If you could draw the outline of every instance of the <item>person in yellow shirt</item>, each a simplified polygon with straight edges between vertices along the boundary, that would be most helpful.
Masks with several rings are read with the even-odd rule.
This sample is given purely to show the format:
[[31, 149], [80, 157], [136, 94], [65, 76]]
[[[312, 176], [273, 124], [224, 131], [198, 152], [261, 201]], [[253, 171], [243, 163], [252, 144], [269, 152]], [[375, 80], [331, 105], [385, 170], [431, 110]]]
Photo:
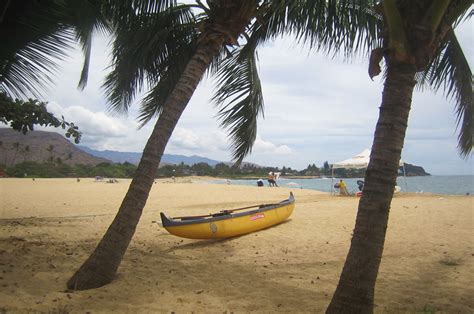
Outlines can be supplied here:
[[340, 180], [339, 185], [340, 195], [349, 195], [349, 193], [347, 189], [346, 183], [341, 179]]

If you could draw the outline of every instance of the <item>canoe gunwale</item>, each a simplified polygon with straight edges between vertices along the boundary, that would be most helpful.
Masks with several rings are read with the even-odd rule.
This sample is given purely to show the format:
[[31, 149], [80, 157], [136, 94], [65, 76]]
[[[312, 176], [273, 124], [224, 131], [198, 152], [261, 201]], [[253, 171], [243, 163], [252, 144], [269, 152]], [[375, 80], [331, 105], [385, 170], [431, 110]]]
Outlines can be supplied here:
[[227, 213], [223, 212], [214, 214], [214, 216], [210, 216], [205, 218], [187, 219], [181, 220], [176, 220], [169, 218], [162, 212], [160, 214], [163, 226], [164, 227], [169, 227], [182, 226], [196, 224], [206, 223], [240, 217], [265, 212], [277, 208], [287, 206], [295, 202], [295, 200], [292, 192], [291, 191], [288, 199], [276, 204], [260, 207], [255, 209], [242, 212], [234, 213], [235, 212]]

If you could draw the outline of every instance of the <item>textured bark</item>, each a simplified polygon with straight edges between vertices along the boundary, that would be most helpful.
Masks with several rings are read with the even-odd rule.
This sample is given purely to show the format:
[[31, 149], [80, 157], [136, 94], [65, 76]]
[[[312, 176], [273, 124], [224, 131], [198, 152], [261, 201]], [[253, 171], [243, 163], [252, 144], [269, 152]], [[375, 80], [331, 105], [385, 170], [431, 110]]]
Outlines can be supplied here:
[[145, 147], [134, 178], [115, 218], [96, 248], [92, 254], [69, 280], [67, 284], [68, 289], [77, 290], [83, 290], [100, 287], [112, 281], [115, 277], [118, 268], [134, 234], [153, 183], [155, 174], [169, 139], [181, 115], [214, 56], [218, 54], [223, 44], [229, 41], [229, 37], [236, 38], [242, 33], [255, 12], [256, 2], [228, 0], [215, 1], [216, 7], [224, 8], [223, 14], [216, 14], [217, 18], [212, 22], [210, 27], [202, 34], [195, 54], [189, 62], [183, 74], [165, 104], [162, 112]]
[[355, 227], [348, 255], [335, 293], [328, 308], [326, 313], [373, 313], [375, 284], [382, 256], [391, 203], [399, 167], [399, 161], [401, 156], [415, 82], [414, 77], [417, 69], [412, 65], [393, 62], [389, 62], [387, 77], [385, 82], [379, 118], [376, 128], [370, 161], [366, 174], [363, 195], [360, 199]]

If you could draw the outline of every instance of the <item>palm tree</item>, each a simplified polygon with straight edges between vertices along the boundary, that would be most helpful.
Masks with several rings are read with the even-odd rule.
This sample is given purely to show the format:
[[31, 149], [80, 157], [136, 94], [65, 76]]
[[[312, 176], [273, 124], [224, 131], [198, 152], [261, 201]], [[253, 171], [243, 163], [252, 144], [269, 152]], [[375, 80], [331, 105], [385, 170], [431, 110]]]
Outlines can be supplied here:
[[4, 159], [3, 163], [6, 167], [7, 163], [7, 156], [6, 151], [7, 149], [3, 142], [4, 141], [0, 141], [0, 150], [5, 150]]
[[374, 288], [382, 256], [390, 206], [396, 181], [398, 167], [405, 136], [413, 91], [418, 73], [419, 80], [428, 82], [435, 87], [446, 86], [447, 94], [455, 97], [457, 108], [459, 130], [459, 147], [461, 155], [468, 156], [472, 149], [473, 125], [472, 75], [465, 58], [453, 32], [454, 28], [471, 5], [473, 1], [425, 0], [420, 1], [402, 0], [383, 0], [376, 7], [383, 20], [383, 47], [374, 50], [371, 55], [369, 72], [371, 76], [379, 74], [378, 64], [384, 57], [386, 66], [386, 76], [379, 118], [375, 132], [370, 161], [366, 174], [363, 195], [360, 200], [356, 222], [350, 248], [337, 288], [327, 311], [329, 313], [373, 313]]
[[69, 164], [72, 165], [72, 161], [74, 153], [72, 152], [68, 152], [66, 157], [66, 161], [69, 161]]
[[15, 163], [17, 155], [21, 147], [20, 143], [18, 142], [14, 142], [12, 148], [13, 146], [14, 152], [15, 150], [11, 164], [13, 166]]
[[[176, 67], [175, 72], [168, 70], [169, 77], [162, 78], [148, 96], [149, 105], [159, 97], [155, 94], [165, 88], [163, 85], [173, 82], [172, 89], [162, 104], [159, 117], [144, 150], [143, 155], [127, 193], [114, 220], [92, 254], [67, 283], [68, 289], [88, 289], [98, 287], [110, 282], [115, 276], [118, 267], [134, 233], [154, 180], [154, 175], [158, 166], [166, 145], [181, 115], [198, 84], [215, 57], [219, 55], [223, 45], [237, 43], [237, 39], [242, 33], [255, 15], [258, 1], [232, 0], [208, 1], [209, 7], [208, 18], [203, 21], [202, 30], [197, 38], [191, 33], [191, 39], [196, 41], [193, 52], [187, 55], [188, 60], [184, 67], [172, 64], [173, 59], [164, 60], [164, 63], [169, 62], [167, 66]], [[130, 97], [129, 90], [121, 89], [111, 93], [112, 99]], [[158, 58], [147, 70], [152, 74], [160, 71], [159, 66], [163, 67], [163, 63]], [[132, 23], [126, 31], [124, 36], [130, 39], [131, 29], [138, 26], [147, 27], [144, 20], [140, 19], [140, 26]], [[141, 62], [147, 58], [128, 60], [122, 56], [123, 62]], [[186, 18], [183, 13], [171, 8], [172, 13], [181, 14], [180, 18]], [[117, 73], [113, 71], [108, 81], [110, 85]], [[153, 42], [142, 42], [141, 45], [152, 45]], [[159, 78], [149, 76], [152, 82]], [[161, 19], [155, 19], [152, 23], [159, 23]], [[116, 50], [124, 48], [118, 44]], [[161, 34], [147, 34], [158, 36]], [[117, 67], [117, 72], [122, 69]]]
[[28, 158], [28, 156], [31, 152], [29, 145], [27, 145], [21, 150], [21, 154], [23, 155], [23, 162], [26, 162]]
[[55, 149], [54, 145], [50, 144], [46, 149], [49, 153], [49, 159], [48, 157], [47, 161], [52, 163], [54, 160], [54, 147]]
[[[345, 20], [339, 20], [337, 14], [342, 7], [348, 8], [347, 2], [343, 1], [279, 1], [253, 1], [209, 0], [206, 7], [199, 1], [195, 7], [204, 10], [197, 17], [199, 32], [194, 30], [195, 20], [189, 17], [189, 7], [170, 5], [146, 14], [133, 16], [139, 9], [127, 14], [127, 23], [118, 26], [114, 47], [113, 69], [105, 84], [111, 109], [126, 112], [137, 92], [147, 84], [150, 89], [142, 104], [140, 118], [142, 125], [158, 115], [154, 129], [145, 147], [140, 163], [127, 193], [114, 220], [92, 254], [67, 283], [69, 289], [87, 289], [102, 286], [113, 279], [135, 230], [152, 185], [155, 173], [172, 132], [200, 80], [207, 70], [218, 75], [221, 87], [213, 99], [222, 106], [219, 113], [223, 126], [230, 130], [234, 158], [239, 164], [250, 151], [256, 135], [256, 120], [263, 107], [263, 101], [256, 63], [255, 50], [258, 44], [285, 32], [294, 31], [300, 39], [307, 38], [319, 48], [329, 46], [337, 47], [344, 42], [350, 50], [352, 43], [360, 43], [360, 38], [341, 39], [349, 30], [353, 32], [356, 28]], [[246, 45], [236, 49], [229, 47], [238, 43], [238, 39], [252, 21], [250, 36], [245, 35]], [[368, 23], [362, 16], [355, 25]], [[350, 7], [348, 12], [359, 12]]]

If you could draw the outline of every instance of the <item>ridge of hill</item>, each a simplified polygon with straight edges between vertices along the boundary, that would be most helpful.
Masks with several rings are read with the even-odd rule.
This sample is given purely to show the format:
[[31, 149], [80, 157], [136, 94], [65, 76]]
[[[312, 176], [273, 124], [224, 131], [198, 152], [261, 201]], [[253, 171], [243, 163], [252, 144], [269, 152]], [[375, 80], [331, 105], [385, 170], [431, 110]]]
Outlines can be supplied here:
[[[94, 156], [104, 158], [110, 160], [114, 162], [121, 162], [119, 163], [128, 162], [134, 164], [138, 164], [141, 158], [142, 154], [141, 152], [123, 152], [107, 150], [101, 151], [92, 149], [88, 147], [84, 146], [78, 146], [78, 148]], [[182, 162], [187, 165], [193, 165], [199, 163], [206, 163], [213, 167], [217, 164], [222, 162], [219, 161], [195, 155], [191, 156], [178, 155], [170, 154], [164, 154], [161, 160], [161, 164], [179, 164]]]
[[[76, 164], [95, 165], [102, 163], [122, 163], [126, 162], [137, 165], [141, 158], [142, 153], [136, 152], [121, 152], [108, 150], [102, 151], [91, 149], [85, 146], [79, 146], [75, 145], [66, 139], [63, 135], [54, 132], [38, 131], [31, 131], [24, 135], [20, 132], [7, 128], [0, 128], [0, 164], [7, 166], [11, 166], [25, 161], [44, 162], [60, 162], [72, 165]], [[161, 161], [161, 166], [168, 164], [179, 164], [183, 163], [190, 166], [200, 163], [206, 163], [212, 167], [222, 162], [230, 167], [233, 163], [219, 161], [195, 155], [191, 156], [164, 154]], [[423, 167], [405, 163], [406, 176], [425, 176], [430, 174], [425, 171]], [[246, 162], [243, 162], [241, 167], [249, 166], [261, 168], [262, 166]]]
[[31, 131], [25, 134], [8, 128], [0, 128], [0, 163], [8, 166], [12, 166], [18, 163], [29, 161], [38, 162], [59, 161], [68, 164], [76, 164], [95, 165], [105, 162], [111, 162], [109, 160], [91, 155], [77, 148], [77, 146], [68, 141], [63, 135], [54, 132], [38, 131]]

